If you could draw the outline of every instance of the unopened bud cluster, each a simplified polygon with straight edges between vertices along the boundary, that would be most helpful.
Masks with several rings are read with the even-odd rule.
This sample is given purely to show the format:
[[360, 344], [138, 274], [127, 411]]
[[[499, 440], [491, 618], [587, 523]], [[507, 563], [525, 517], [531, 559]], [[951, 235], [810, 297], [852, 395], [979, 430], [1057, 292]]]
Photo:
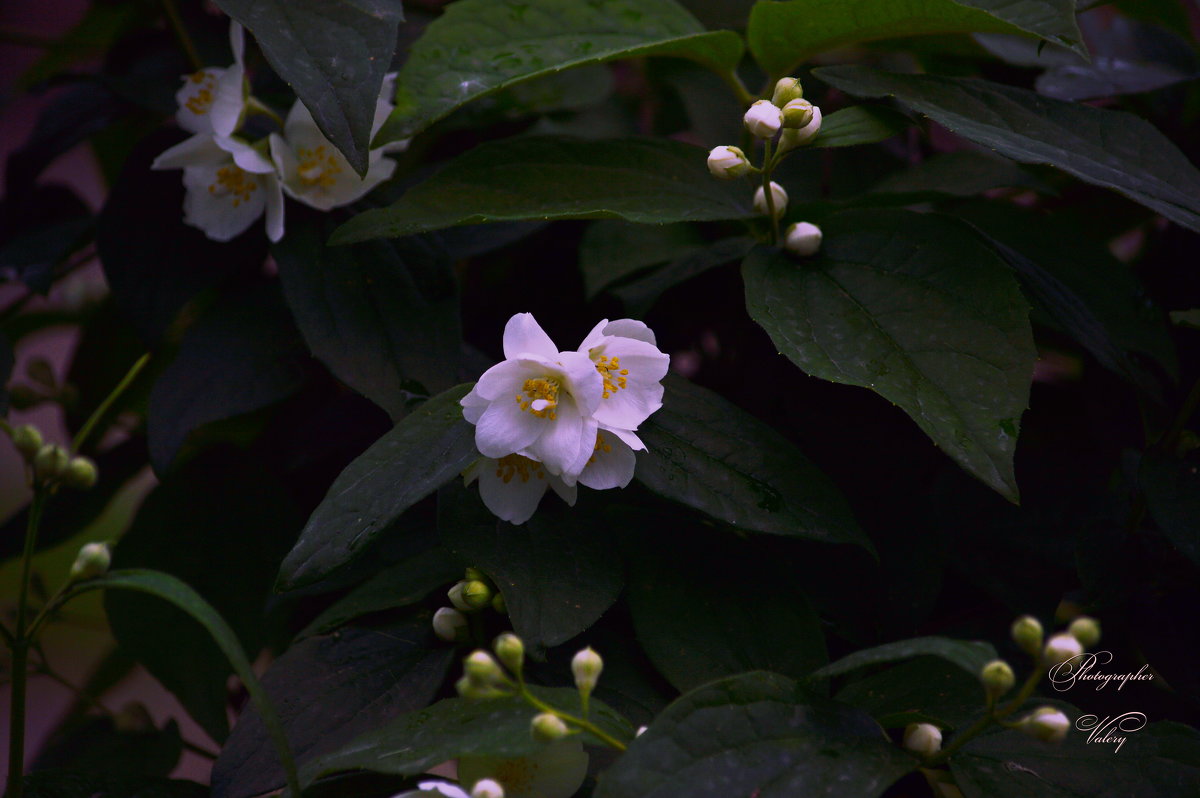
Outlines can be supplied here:
[[[1043, 624], [1031, 616], [1023, 616], [1015, 621], [1011, 629], [1014, 642], [1033, 659], [1039, 674], [1059, 666], [1071, 667], [1070, 663], [1099, 642], [1101, 635], [1099, 622], [1092, 618], [1082, 615], [1075, 618], [1065, 631], [1057, 633], [1044, 640]], [[1050, 706], [1044, 706], [1035, 710], [1017, 723], [1016, 727], [1025, 733], [1043, 741], [1058, 742], [1064, 739], [1071, 725], [1069, 717], [1060, 709]]]
[[75, 489], [85, 490], [94, 486], [98, 479], [98, 471], [93, 461], [85, 457], [73, 456], [59, 444], [45, 443], [39, 430], [31, 425], [25, 424], [8, 429], [13, 444], [27, 464], [32, 482], [38, 488], [56, 488], [60, 485]]
[[503, 615], [508, 613], [502, 596], [485, 574], [477, 568], [466, 568], [463, 580], [459, 581], [448, 590], [447, 596], [452, 606], [439, 608], [433, 616], [432, 624], [435, 634], [441, 639], [447, 642], [457, 643], [466, 642], [470, 636], [470, 624], [467, 615], [490, 608]]
[[[798, 79], [786, 76], [777, 82], [770, 100], [760, 99], [751, 104], [743, 116], [744, 127], [756, 139], [764, 141], [764, 157], [761, 167], [755, 167], [741, 148], [730, 145], [721, 145], [710, 150], [707, 162], [711, 174], [718, 179], [730, 180], [750, 174], [763, 175], [764, 181], [755, 191], [752, 207], [759, 213], [777, 220], [786, 214], [789, 199], [786, 190], [779, 184], [769, 179], [774, 168], [786, 153], [811, 143], [820, 131], [822, 120], [821, 110], [803, 97], [803, 89]], [[797, 222], [788, 227], [782, 241], [786, 251], [800, 257], [809, 257], [819, 250], [822, 239], [820, 228], [808, 222]], [[775, 145], [773, 154], [770, 147], [773, 141]]]

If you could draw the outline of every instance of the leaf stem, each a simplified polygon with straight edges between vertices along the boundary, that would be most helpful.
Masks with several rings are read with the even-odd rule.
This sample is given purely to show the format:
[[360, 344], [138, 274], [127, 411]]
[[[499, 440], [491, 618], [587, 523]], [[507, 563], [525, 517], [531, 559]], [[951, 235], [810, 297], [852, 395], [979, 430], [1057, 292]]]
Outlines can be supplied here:
[[43, 511], [48, 495], [44, 488], [35, 486], [33, 499], [27, 522], [22, 558], [20, 582], [18, 587], [16, 628], [12, 638], [12, 673], [9, 747], [9, 764], [7, 794], [10, 798], [21, 798], [23, 792], [24, 748], [27, 674], [30, 639], [27, 633], [28, 594], [32, 567], [32, 561]]
[[112, 406], [137, 378], [150, 360], [150, 353], [145, 353], [136, 361], [119, 383], [93, 412], [73, 440], [71, 445], [72, 451], [78, 453], [99, 422]]

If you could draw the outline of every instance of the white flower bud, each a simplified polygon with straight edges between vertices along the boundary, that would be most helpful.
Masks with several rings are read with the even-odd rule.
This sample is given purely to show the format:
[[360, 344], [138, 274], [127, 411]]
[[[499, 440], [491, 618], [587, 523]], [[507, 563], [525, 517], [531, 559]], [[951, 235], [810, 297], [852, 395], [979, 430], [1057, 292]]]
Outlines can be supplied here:
[[505, 794], [501, 785], [497, 782], [491, 779], [484, 779], [479, 781], [474, 785], [470, 794], [470, 798], [505, 798]]
[[577, 688], [583, 693], [590, 694], [595, 687], [603, 668], [603, 660], [594, 650], [589, 647], [578, 652], [573, 658], [571, 666]]
[[519, 674], [523, 666], [525, 650], [523, 642], [518, 636], [512, 633], [504, 633], [496, 638], [493, 645], [494, 651], [501, 662], [513, 672]]
[[744, 123], [748, 131], [756, 137], [765, 139], [772, 138], [783, 125], [783, 117], [782, 112], [776, 105], [766, 100], [759, 100], [750, 106], [744, 116]]
[[811, 120], [801, 128], [786, 128], [780, 138], [778, 151], [782, 153], [810, 143], [820, 131], [822, 123], [822, 113], [820, 108], [814, 105], [811, 109], [812, 113]]
[[819, 250], [823, 236], [821, 229], [815, 225], [808, 222], [797, 222], [789, 226], [785, 233], [785, 248], [790, 252], [798, 256], [805, 257], [813, 255]]
[[708, 156], [707, 163], [710, 173], [719, 179], [734, 179], [747, 173], [750, 169], [750, 164], [743, 151], [739, 147], [722, 145], [712, 149]]
[[499, 683], [505, 679], [500, 667], [489, 653], [481, 649], [473, 652], [464, 659], [464, 674], [475, 683], [481, 685], [493, 685]]
[[463, 642], [469, 637], [469, 625], [466, 616], [458, 610], [450, 607], [442, 607], [435, 612], [432, 621], [433, 630], [440, 639], [447, 642]]
[[912, 723], [906, 727], [903, 738], [903, 745], [906, 749], [925, 756], [929, 756], [941, 750], [942, 734], [938, 727], [928, 723]]
[[1046, 665], [1051, 667], [1066, 662], [1083, 653], [1083, 647], [1079, 641], [1070, 634], [1060, 633], [1050, 638], [1043, 650], [1043, 656]]
[[1064, 739], [1070, 726], [1070, 719], [1062, 712], [1052, 707], [1041, 707], [1035, 711], [1022, 722], [1021, 730], [1041, 740], [1049, 742], [1059, 742]]
[[643, 725], [638, 728], [635, 733], [635, 737], [639, 737], [643, 734], [648, 730], [648, 726]]
[[463, 596], [463, 591], [468, 582], [464, 580], [457, 583], [447, 592], [447, 596], [454, 608], [461, 611], [466, 612], [472, 611], [472, 607], [467, 604]]
[[814, 117], [814, 107], [809, 101], [802, 99], [795, 99], [787, 103], [782, 109], [784, 127], [790, 129], [800, 129], [808, 125]]
[[561, 739], [570, 733], [568, 727], [562, 719], [551, 713], [541, 713], [534, 717], [531, 724], [531, 732], [534, 739], [540, 742], [550, 742]]
[[1011, 636], [1015, 643], [1024, 651], [1032, 656], [1037, 656], [1041, 650], [1044, 637], [1042, 624], [1034, 617], [1030, 615], [1024, 615], [1015, 620], [1011, 628]]
[[96, 542], [83, 545], [69, 571], [69, 580], [74, 581], [90, 579], [101, 576], [107, 572], [111, 564], [111, 551], [107, 543]]
[[1080, 616], [1071, 622], [1068, 628], [1068, 633], [1074, 637], [1085, 648], [1092, 648], [1099, 642], [1101, 635], [1099, 622], [1087, 616]]
[[[783, 216], [786, 210], [788, 201], [788, 195], [782, 186], [771, 180], [770, 185], [774, 206], [775, 217], [779, 218]], [[762, 186], [759, 186], [754, 194], [753, 205], [754, 209], [764, 215], [768, 214], [768, 210], [765, 193]]]
[[793, 77], [785, 77], [778, 80], [775, 86], [772, 97], [772, 103], [781, 108], [788, 104], [791, 101], [803, 98], [803, 91], [802, 86], [799, 80]]

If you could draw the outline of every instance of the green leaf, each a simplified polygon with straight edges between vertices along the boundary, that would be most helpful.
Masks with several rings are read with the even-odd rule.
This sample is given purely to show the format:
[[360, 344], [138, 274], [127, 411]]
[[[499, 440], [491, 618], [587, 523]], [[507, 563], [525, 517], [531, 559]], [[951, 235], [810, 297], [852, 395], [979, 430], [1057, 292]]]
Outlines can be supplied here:
[[573, 509], [558, 501], [546, 500], [529, 522], [516, 526], [497, 520], [482, 504], [475, 489], [452, 485], [439, 494], [439, 531], [442, 543], [459, 557], [464, 564], [480, 568], [493, 580], [503, 596], [513, 629], [531, 649], [561, 645], [590, 627], [616, 601], [624, 585], [623, 565], [612, 542], [611, 525], [585, 498]]
[[1132, 114], [1046, 98], [1030, 91], [979, 80], [923, 75], [894, 74], [859, 66], [842, 66], [814, 69], [814, 76], [853, 95], [873, 97], [891, 96], [961, 136], [992, 149], [1018, 162], [1049, 164], [1092, 184], [1112, 188], [1191, 230], [1200, 230], [1200, 173], [1177, 148], [1150, 123]]
[[[631, 578], [627, 596], [639, 642], [657, 669], [681, 692], [720, 678], [754, 670], [768, 670], [797, 678], [805, 676], [828, 660], [819, 618], [799, 587], [792, 568], [782, 565], [753, 543], [694, 527], [668, 538], [662, 535], [673, 525], [660, 518], [637, 536], [637, 553], [629, 558]], [[645, 538], [662, 542], [646, 549]]]
[[[280, 719], [298, 763], [302, 764], [337, 750], [358, 735], [427, 705], [437, 692], [457, 654], [456, 648], [434, 638], [428, 613], [422, 613], [407, 622], [382, 629], [347, 629], [331, 636], [308, 639], [292, 647], [271, 665], [262, 678], [263, 686], [278, 708]], [[251, 706], [242, 713], [212, 770], [213, 798], [231, 798], [269, 793], [283, 786], [286, 778], [276, 759], [260, 714]]]
[[1008, 33], [1026, 32], [1086, 54], [1074, 16], [1075, 0], [1030, 0], [1016, 4], [1008, 0], [910, 0], [900, 3], [890, 0], [796, 0], [792, 3], [761, 0], [752, 8], [747, 30], [750, 50], [763, 69], [776, 78], [790, 73], [800, 64], [821, 52], [861, 42], [918, 35], [977, 32]]
[[288, 774], [288, 783], [298, 795], [296, 766], [280, 721], [266, 693], [258, 679], [235, 634], [218, 612], [188, 585], [171, 575], [155, 571], [139, 569], [113, 570], [102, 577], [76, 584], [64, 599], [95, 589], [122, 590], [147, 594], [171, 603], [203, 626], [217, 644], [248, 692], [250, 699], [263, 717], [279, 760]]
[[947, 196], [958, 197], [973, 197], [993, 188], [1004, 187], [1034, 188], [1049, 193], [1048, 188], [1027, 171], [1010, 160], [970, 150], [963, 150], [935, 155], [907, 169], [888, 175], [870, 188], [866, 200], [872, 200], [886, 194], [888, 201], [909, 204]]
[[1152, 518], [1172, 544], [1200, 567], [1200, 479], [1194, 455], [1184, 460], [1176, 460], [1154, 451], [1144, 454], [1139, 467], [1138, 482], [1145, 495]]
[[902, 408], [948, 454], [991, 487], [1015, 502], [1019, 494], [1011, 466], [1022, 412], [1026, 406], [1035, 357], [1026, 304], [1010, 271], [967, 227], [947, 217], [894, 210], [850, 211], [829, 217], [823, 225], [825, 240], [819, 257], [800, 262], [778, 251], [764, 248], [752, 252], [743, 265], [748, 313], [766, 330], [780, 351], [807, 373], [823, 379], [871, 388]]
[[[407, 714], [386, 725], [357, 737], [339, 751], [322, 757], [306, 766], [301, 775], [306, 786], [319, 777], [343, 771], [360, 769], [400, 775], [417, 775], [443, 762], [463, 756], [512, 758], [529, 756], [541, 750], [545, 744], [535, 741], [530, 733], [530, 723], [537, 710], [519, 696], [471, 701], [460, 698], [445, 699], [425, 709]], [[620, 739], [632, 738], [632, 729], [616, 713], [593, 698], [590, 719], [608, 733]], [[548, 688], [530, 687], [531, 691], [543, 701], [568, 712], [578, 712], [579, 696], [575, 688]], [[585, 732], [579, 739], [590, 744], [598, 742]]]
[[735, 69], [744, 50], [740, 37], [729, 31], [708, 32], [673, 0], [463, 0], [448, 7], [417, 41], [397, 80], [397, 106], [377, 138], [377, 144], [409, 137], [461, 106], [522, 81], [578, 66], [637, 56], [668, 56], [692, 59], [721, 72]]
[[42, 771], [28, 774], [24, 778], [24, 797], [29, 798], [205, 798], [210, 794], [207, 787], [191, 781], [81, 773], [57, 771]]
[[693, 225], [653, 225], [635, 224], [614, 220], [602, 220], [589, 225], [581, 241], [579, 259], [587, 297], [592, 298], [607, 286], [648, 267], [684, 256], [703, 246], [703, 240]]
[[273, 248], [287, 301], [310, 349], [338, 378], [399, 419], [407, 412], [406, 399], [414, 392], [440, 392], [453, 385], [462, 338], [455, 280], [445, 253], [430, 241], [414, 238], [391, 242], [371, 242], [351, 247], [327, 247], [323, 244], [333, 226], [332, 218], [313, 215], [309, 224], [290, 223], [287, 236]]
[[907, 116], [892, 109], [874, 106], [852, 106], [832, 113], [822, 119], [820, 130], [809, 146], [817, 148], [843, 147], [874, 143], [888, 139], [914, 124]]
[[330, 243], [344, 244], [384, 237], [396, 237], [465, 224], [516, 220], [616, 218], [652, 224], [751, 218], [751, 194], [743, 185], [714, 179], [706, 168], [706, 152], [694, 146], [664, 139], [629, 139], [590, 141], [563, 137], [530, 136], [482, 144], [452, 162], [389, 207], [362, 212], [337, 230]]
[[165, 777], [175, 769], [183, 749], [177, 721], [171, 719], [160, 729], [154, 724], [141, 728], [121, 728], [114, 717], [81, 716], [55, 730], [53, 734], [40, 748], [30, 769], [35, 771], [46, 770], [70, 770], [76, 772], [117, 776]]
[[635, 477], [654, 492], [733, 525], [753, 531], [806, 538], [832, 543], [852, 543], [873, 550], [836, 486], [798, 450], [768, 426], [708, 390], [668, 374], [662, 408], [640, 427], [638, 433], [649, 449], [639, 453]]
[[740, 260], [754, 247], [755, 240], [747, 235], [723, 239], [703, 247], [699, 247], [646, 275], [621, 284], [609, 290], [618, 298], [632, 317], [644, 317], [667, 289], [715, 268]]
[[803, 695], [793, 680], [775, 674], [755, 672], [713, 683], [685, 695], [668, 707], [602, 777], [595, 798], [728, 798], [735, 795], [762, 798], [795, 798], [799, 796], [851, 796], [869, 798], [880, 795], [899, 778], [919, 764], [884, 737], [878, 725], [862, 710]]
[[478, 456], [474, 442], [474, 428], [464, 420], [459, 402], [472, 386], [462, 384], [426, 401], [346, 467], [334, 482], [321, 504], [313, 513], [295, 546], [281, 565], [277, 587], [286, 591], [311, 584], [347, 564], [408, 508], [457, 475]]
[[858, 651], [821, 668], [812, 674], [812, 680], [825, 679], [844, 674], [863, 667], [895, 662], [922, 656], [933, 656], [946, 660], [974, 676], [978, 675], [983, 666], [997, 656], [995, 649], [990, 643], [975, 641], [962, 641], [941, 637], [921, 637], [896, 642]]
[[400, 0], [322, 0], [318, 2], [288, 2], [284, 0], [216, 0], [219, 7], [253, 33], [260, 48], [275, 72], [291, 87], [311, 113], [321, 131], [341, 151], [360, 176], [366, 173], [376, 103], [395, 50], [398, 27], [403, 18]]
[[882, 726], [889, 729], [902, 728], [913, 722], [933, 723], [944, 730], [964, 727], [979, 715], [984, 694], [978, 675], [969, 673], [949, 661], [934, 656], [919, 656], [880, 672], [850, 682], [835, 695], [837, 700], [860, 708], [871, 713]]

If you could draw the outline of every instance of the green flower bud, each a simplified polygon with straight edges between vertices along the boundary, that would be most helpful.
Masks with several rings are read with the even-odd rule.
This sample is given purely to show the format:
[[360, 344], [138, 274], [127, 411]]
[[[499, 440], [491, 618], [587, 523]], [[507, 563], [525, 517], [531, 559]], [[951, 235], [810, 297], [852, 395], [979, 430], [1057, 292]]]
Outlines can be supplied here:
[[111, 564], [111, 550], [106, 543], [94, 542], [83, 545], [69, 571], [69, 581], [87, 580], [101, 576], [107, 572]]
[[83, 490], [89, 489], [95, 485], [98, 479], [98, 471], [93, 461], [85, 457], [75, 457], [70, 460], [61, 477], [64, 485], [71, 488]]
[[1053, 707], [1046, 706], [1036, 710], [1021, 722], [1020, 729], [1030, 735], [1047, 742], [1059, 742], [1064, 739], [1070, 726], [1070, 720], [1063, 712]]
[[573, 658], [571, 666], [577, 688], [581, 693], [590, 694], [595, 687], [603, 668], [603, 660], [594, 650], [589, 647], [578, 652]]
[[568, 727], [562, 719], [551, 713], [541, 713], [534, 717], [531, 724], [532, 737], [539, 742], [550, 742], [561, 739], [570, 733]]
[[907, 726], [903, 738], [903, 748], [925, 756], [930, 756], [940, 750], [942, 741], [942, 732], [937, 726], [927, 723], [912, 723]]
[[35, 478], [40, 482], [46, 482], [54, 480], [61, 476], [70, 462], [70, 458], [65, 449], [57, 444], [47, 444], [41, 447], [34, 457], [33, 464]]
[[464, 674], [479, 685], [492, 685], [500, 683], [506, 679], [500, 667], [489, 653], [479, 648], [464, 659]]
[[1084, 649], [1079, 640], [1069, 634], [1061, 633], [1049, 638], [1043, 651], [1043, 658], [1046, 666], [1051, 667], [1068, 661], [1082, 654]]
[[447, 592], [447, 596], [454, 608], [463, 612], [470, 612], [475, 611], [473, 607], [467, 603], [463, 594], [466, 585], [470, 583], [464, 580], [457, 583]]
[[470, 610], [480, 610], [490, 605], [493, 595], [493, 591], [486, 583], [480, 580], [472, 580], [465, 583], [462, 590], [462, 599]]
[[1036, 657], [1040, 653], [1043, 642], [1043, 628], [1040, 622], [1032, 616], [1026, 615], [1016, 619], [1011, 628], [1011, 636], [1017, 646], [1030, 655]]
[[493, 779], [483, 779], [475, 783], [470, 794], [470, 798], [505, 798], [505, 794], [501, 785]]
[[493, 610], [502, 615], [507, 615], [508, 613], [506, 603], [501, 593], [497, 592], [493, 597], [491, 604]]
[[512, 633], [505, 633], [498, 636], [495, 640], [493, 646], [495, 652], [500, 661], [515, 674], [519, 674], [523, 666], [525, 650], [522, 640], [516, 635]]
[[785, 77], [778, 80], [774, 88], [771, 102], [782, 109], [788, 102], [803, 98], [803, 91], [802, 86], [799, 80], [793, 77]]
[[12, 439], [16, 448], [27, 461], [32, 459], [43, 446], [43, 439], [39, 430], [31, 425], [26, 424], [15, 427], [12, 431]]
[[510, 692], [498, 686], [481, 684], [467, 676], [459, 678], [455, 685], [457, 692], [461, 697], [475, 700], [500, 698], [510, 696]]
[[993, 660], [985, 665], [981, 670], [980, 677], [989, 696], [993, 699], [1001, 697], [1009, 691], [1015, 685], [1015, 675], [1008, 663], [1002, 660]]
[[1071, 622], [1067, 630], [1085, 649], [1094, 647], [1099, 641], [1101, 637], [1101, 632], [1099, 622], [1089, 616], [1080, 616]]
[[486, 583], [489, 581], [486, 575], [480, 570], [474, 567], [469, 567], [465, 569], [464, 578], [465, 581], [482, 581]]
[[469, 624], [465, 615], [457, 609], [446, 607], [442, 607], [435, 612], [432, 621], [432, 626], [437, 637], [446, 642], [463, 642], [469, 638]]
[[823, 120], [821, 109], [815, 105], [811, 106], [812, 116], [809, 122], [800, 128], [784, 128], [780, 138], [777, 152], [784, 153], [808, 144], [814, 140], [820, 131]]
[[783, 127], [790, 129], [798, 129], [803, 128], [811, 122], [814, 116], [814, 107], [809, 101], [802, 99], [797, 99], [789, 102], [782, 108], [783, 118]]

